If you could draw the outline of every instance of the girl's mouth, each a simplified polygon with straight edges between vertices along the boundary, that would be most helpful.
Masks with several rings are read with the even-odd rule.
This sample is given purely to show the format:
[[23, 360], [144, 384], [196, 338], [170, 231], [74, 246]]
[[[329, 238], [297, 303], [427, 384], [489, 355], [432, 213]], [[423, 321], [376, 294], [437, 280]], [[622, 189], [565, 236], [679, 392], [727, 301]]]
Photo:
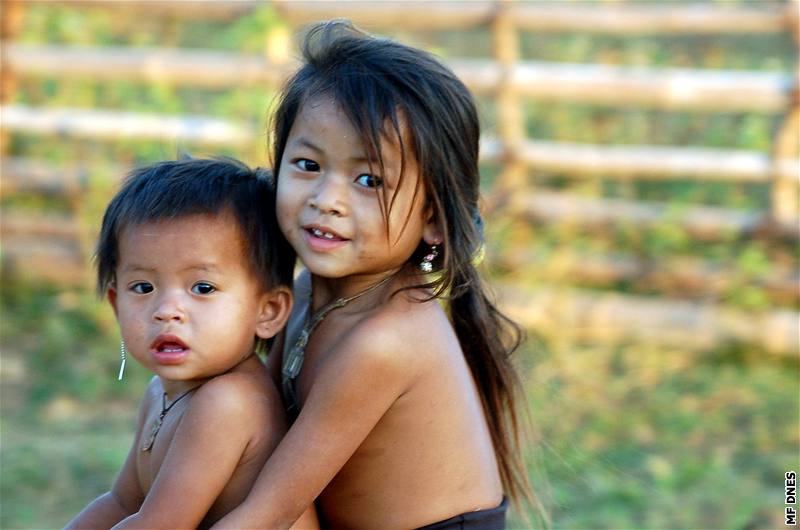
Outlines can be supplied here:
[[150, 346], [150, 353], [156, 362], [163, 365], [171, 365], [180, 364], [186, 357], [191, 349], [177, 336], [169, 334], [162, 334], [157, 337]]
[[304, 228], [305, 239], [312, 250], [321, 252], [332, 251], [346, 244], [348, 240], [342, 237], [325, 227], [310, 226]]

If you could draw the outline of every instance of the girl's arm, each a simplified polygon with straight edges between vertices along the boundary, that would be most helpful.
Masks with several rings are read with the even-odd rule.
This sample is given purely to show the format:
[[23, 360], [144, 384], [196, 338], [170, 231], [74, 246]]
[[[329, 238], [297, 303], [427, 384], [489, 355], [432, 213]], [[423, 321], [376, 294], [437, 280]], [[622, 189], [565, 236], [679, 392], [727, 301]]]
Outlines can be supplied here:
[[[113, 529], [134, 528], [160, 529], [195, 528], [200, 524], [232, 476], [252, 437], [253, 427], [252, 401], [258, 392], [238, 374], [226, 374], [210, 381], [197, 390], [173, 438], [151, 488], [140, 509], [117, 524]], [[282, 430], [284, 419], [271, 417], [270, 425]]]
[[329, 361], [321, 366], [298, 418], [266, 463], [246, 500], [241, 505], [215, 524], [214, 528], [288, 528], [314, 500], [353, 454], [394, 401], [405, 391], [412, 376], [412, 369], [397, 332], [388, 325], [377, 325], [373, 322], [358, 326], [342, 344], [329, 354]]

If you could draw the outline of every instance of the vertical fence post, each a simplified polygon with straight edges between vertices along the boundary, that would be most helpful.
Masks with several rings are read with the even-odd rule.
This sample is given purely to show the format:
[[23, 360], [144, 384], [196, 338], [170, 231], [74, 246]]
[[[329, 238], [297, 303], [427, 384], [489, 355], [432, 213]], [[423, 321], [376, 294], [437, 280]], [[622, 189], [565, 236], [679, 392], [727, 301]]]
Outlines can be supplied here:
[[[291, 36], [292, 32], [287, 21], [285, 24], [275, 24], [267, 30], [264, 40], [264, 57], [268, 68], [279, 67], [283, 67], [287, 65], [291, 58]], [[266, 137], [266, 145], [261, 145], [255, 146], [256, 152], [263, 153], [265, 148], [269, 158], [271, 151], [270, 147], [273, 141], [271, 128], [267, 124]], [[270, 108], [270, 116], [266, 122], [271, 123], [271, 114], [275, 109]], [[270, 161], [271, 166], [277, 161]]]
[[[798, 159], [798, 153], [800, 146], [800, 63], [795, 63], [794, 80], [790, 101], [790, 107], [775, 138], [772, 151], [774, 167], [771, 191], [771, 221], [780, 227], [795, 226], [800, 218], [800, 208], [798, 204], [800, 200], [800, 171]], [[795, 59], [800, 57], [800, 0], [789, 0], [787, 7], [787, 23], [793, 38], [796, 52]], [[791, 178], [782, 178], [781, 164], [789, 162], [793, 165]]]
[[[18, 34], [22, 24], [23, 16], [23, 3], [18, 0], [0, 0], [0, 38], [2, 42], [10, 44]], [[0, 104], [7, 104], [11, 102], [17, 86], [17, 80], [13, 70], [8, 67], [9, 62], [6, 57], [6, 46], [1, 46], [0, 51]], [[4, 129], [0, 134], [0, 151], [3, 155], [7, 154], [9, 135]]]
[[512, 211], [516, 210], [515, 197], [519, 197], [519, 193], [513, 193], [526, 185], [526, 167], [519, 159], [520, 147], [525, 138], [525, 123], [520, 98], [510, 81], [514, 68], [519, 60], [519, 44], [518, 31], [512, 18], [513, 1], [507, 0], [499, 0], [496, 5], [496, 11], [491, 27], [493, 46], [493, 54], [502, 72], [501, 82], [497, 94], [498, 133], [502, 144], [503, 160], [503, 168], [493, 189], [491, 209], [497, 208], [500, 204]]

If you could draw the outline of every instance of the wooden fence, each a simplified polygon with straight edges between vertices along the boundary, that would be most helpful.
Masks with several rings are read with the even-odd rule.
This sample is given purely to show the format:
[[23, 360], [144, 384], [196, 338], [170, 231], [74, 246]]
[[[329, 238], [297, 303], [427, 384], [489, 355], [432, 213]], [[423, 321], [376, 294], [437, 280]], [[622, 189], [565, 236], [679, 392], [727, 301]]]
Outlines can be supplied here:
[[[642, 227], [670, 221], [701, 242], [733, 237], [797, 242], [800, 237], [798, 215], [800, 102], [799, 73], [629, 67], [589, 64], [565, 64], [521, 60], [519, 39], [522, 32], [587, 32], [613, 35], [790, 33], [798, 40], [798, 1], [741, 6], [714, 4], [590, 4], [542, 2], [297, 2], [272, 2], [293, 28], [318, 19], [346, 17], [371, 30], [395, 27], [426, 30], [490, 29], [494, 56], [482, 59], [450, 59], [449, 64], [474, 92], [496, 99], [498, 112], [496, 135], [482, 140], [482, 158], [503, 168], [487, 200], [488, 216], [505, 216], [537, 224], [571, 223], [587, 230], [619, 225]], [[503, 253], [496, 261], [515, 271], [537, 271], [537, 276], [562, 286], [528, 292], [502, 284], [498, 287], [506, 305], [519, 320], [543, 332], [570, 327], [569, 333], [586, 340], [647, 340], [705, 348], [726, 340], [753, 342], [776, 354], [798, 354], [798, 301], [800, 285], [796, 263], [773, 264], [773, 273], [759, 284], [779, 310], [757, 314], [702, 301], [716, 298], [736, 278], [733, 271], [690, 258], [648, 259], [618, 252], [590, 256], [567, 250], [545, 258], [519, 247]], [[295, 66], [286, 29], [267, 36], [264, 54], [249, 54], [169, 48], [59, 47], [14, 42], [26, 11], [24, 2], [3, 0], [2, 87], [2, 145], [14, 134], [117, 140], [150, 139], [247, 148], [264, 135], [249, 125], [203, 116], [168, 116], [104, 109], [37, 108], [14, 103], [16, 79], [34, 77], [159, 82], [196, 87], [277, 86]], [[769, 155], [758, 151], [646, 145], [622, 146], [576, 144], [526, 138], [522, 108], [528, 100], [584, 103], [698, 113], [717, 112], [781, 113], [784, 117]], [[530, 170], [564, 175], [631, 180], [686, 179], [765, 183], [771, 188], [771, 207], [764, 212], [695, 205], [677, 210], [663, 203], [588, 197], [530, 187]], [[92, 236], [76, 215], [44, 216], [2, 211], [3, 258], [6, 277], [25, 276], [70, 282], [84, 281], [87, 275], [86, 257]], [[54, 168], [35, 160], [14, 158], [3, 151], [1, 197], [24, 193], [69, 196], [79, 210], [81, 193], [87, 186], [86, 168]], [[245, 16], [263, 3], [254, 1], [221, 2], [165, 1], [160, 2], [47, 0], [48, 4], [112, 9], [134, 15], [231, 20]], [[661, 297], [592, 293], [574, 285], [608, 286], [619, 282], [648, 284], [663, 293]]]

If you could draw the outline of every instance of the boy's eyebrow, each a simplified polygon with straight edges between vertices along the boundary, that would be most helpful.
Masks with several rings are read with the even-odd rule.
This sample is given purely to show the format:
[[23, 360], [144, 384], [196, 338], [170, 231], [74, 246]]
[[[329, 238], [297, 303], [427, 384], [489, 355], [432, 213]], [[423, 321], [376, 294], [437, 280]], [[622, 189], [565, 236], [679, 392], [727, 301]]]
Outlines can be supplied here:
[[[192, 270], [197, 270], [209, 272], [218, 272], [222, 269], [213, 263], [203, 263], [199, 264], [194, 264], [184, 268], [181, 272]], [[144, 272], [156, 272], [156, 268], [133, 263], [127, 265], [122, 268], [123, 272], [139, 271]]]
[[128, 264], [120, 269], [124, 272], [136, 271], [149, 272], [155, 272], [155, 268], [151, 267], [147, 267], [145, 266], [134, 263], [132, 264]]
[[209, 272], [218, 272], [221, 270], [218, 266], [213, 263], [203, 263], [201, 264], [191, 265], [183, 269], [183, 271], [196, 270], [204, 271]]

